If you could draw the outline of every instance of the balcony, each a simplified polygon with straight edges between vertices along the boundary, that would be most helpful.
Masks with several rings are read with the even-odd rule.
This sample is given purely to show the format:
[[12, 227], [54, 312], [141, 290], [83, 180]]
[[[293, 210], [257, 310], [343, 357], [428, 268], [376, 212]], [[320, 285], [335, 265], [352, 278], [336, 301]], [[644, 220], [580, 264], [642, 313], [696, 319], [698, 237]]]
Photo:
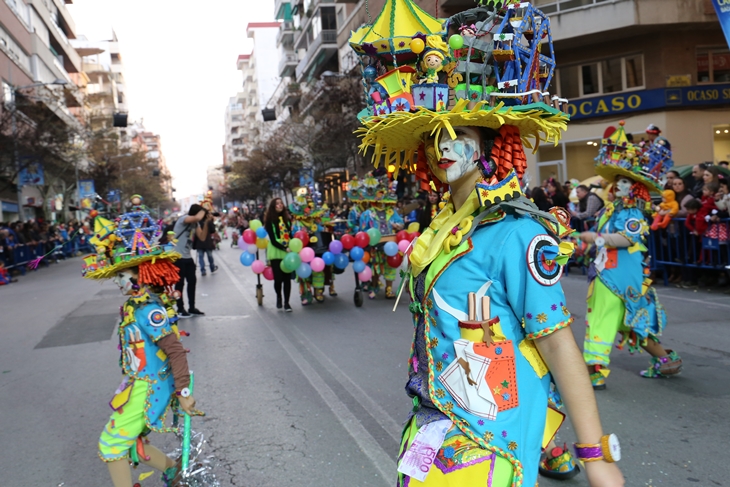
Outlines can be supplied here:
[[297, 104], [301, 97], [301, 91], [299, 83], [289, 83], [283, 96], [282, 105], [285, 106], [292, 106]]
[[297, 67], [298, 61], [296, 54], [290, 53], [281, 54], [281, 58], [279, 62], [279, 70], [278, 68], [279, 76], [282, 77], [291, 76], [294, 72]]
[[278, 34], [277, 32], [276, 45], [278, 46], [283, 45], [289, 45], [293, 42], [294, 36], [294, 27], [293, 22], [289, 21], [283, 21], [280, 26]]
[[330, 57], [336, 54], [338, 49], [337, 42], [337, 30], [322, 30], [309, 46], [303, 59], [298, 64], [296, 68], [296, 77], [297, 81], [301, 81], [304, 76], [310, 72], [313, 67], [324, 64]]

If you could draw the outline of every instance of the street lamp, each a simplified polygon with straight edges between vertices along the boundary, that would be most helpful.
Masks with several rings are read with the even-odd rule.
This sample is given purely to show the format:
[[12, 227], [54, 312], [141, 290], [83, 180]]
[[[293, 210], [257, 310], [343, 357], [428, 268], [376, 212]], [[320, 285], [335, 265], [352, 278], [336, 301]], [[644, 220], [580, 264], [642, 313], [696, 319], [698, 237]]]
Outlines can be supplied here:
[[17, 115], [16, 94], [18, 90], [53, 85], [58, 85], [63, 86], [69, 83], [61, 79], [57, 79], [52, 82], [44, 83], [35, 83], [18, 87], [10, 87], [11, 100], [9, 100], [12, 105], [11, 120], [12, 124], [13, 146], [13, 159], [15, 164], [17, 175], [17, 199], [19, 219], [22, 223], [26, 221], [23, 209], [20, 160], [19, 160], [17, 144]]

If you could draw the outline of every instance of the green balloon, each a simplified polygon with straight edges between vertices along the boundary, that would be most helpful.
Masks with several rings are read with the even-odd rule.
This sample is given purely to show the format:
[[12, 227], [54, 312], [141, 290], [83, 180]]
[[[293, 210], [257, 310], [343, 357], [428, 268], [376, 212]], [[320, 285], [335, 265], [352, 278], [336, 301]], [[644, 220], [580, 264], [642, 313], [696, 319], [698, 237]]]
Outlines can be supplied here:
[[251, 220], [249, 224], [251, 229], [254, 231], [255, 231], [262, 226], [262, 224], [260, 220], [256, 219], [252, 220]]
[[292, 272], [293, 270], [288, 267], [287, 264], [286, 260], [282, 260], [280, 263], [280, 268], [283, 272], [288, 273]]
[[374, 246], [378, 244], [381, 240], [382, 236], [381, 232], [376, 228], [371, 228], [366, 231], [370, 239], [369, 242], [370, 246]]
[[462, 48], [464, 44], [464, 38], [459, 34], [455, 34], [449, 37], [449, 45], [452, 49], [457, 50]]
[[301, 259], [299, 255], [293, 252], [289, 252], [281, 263], [286, 265], [286, 267], [290, 269], [288, 272], [291, 272], [299, 267], [301, 263]]
[[303, 246], [303, 241], [298, 238], [295, 238], [291, 239], [288, 246], [291, 251], [295, 253], [299, 253], [302, 250]]

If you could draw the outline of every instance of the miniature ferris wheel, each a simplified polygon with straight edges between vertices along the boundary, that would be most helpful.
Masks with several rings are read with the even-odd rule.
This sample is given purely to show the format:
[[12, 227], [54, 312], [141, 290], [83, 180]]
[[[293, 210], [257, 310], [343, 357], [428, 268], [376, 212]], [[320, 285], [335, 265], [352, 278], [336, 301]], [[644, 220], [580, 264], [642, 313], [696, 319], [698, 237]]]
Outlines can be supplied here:
[[[532, 95], [533, 99], [539, 98], [551, 83], [555, 67], [555, 59], [549, 21], [544, 13], [527, 2], [521, 2], [508, 5], [501, 23], [495, 31], [493, 36], [494, 44], [493, 52], [494, 70], [499, 89], [503, 92], [524, 95]], [[541, 54], [541, 46], [546, 43], [549, 48], [549, 55]]]

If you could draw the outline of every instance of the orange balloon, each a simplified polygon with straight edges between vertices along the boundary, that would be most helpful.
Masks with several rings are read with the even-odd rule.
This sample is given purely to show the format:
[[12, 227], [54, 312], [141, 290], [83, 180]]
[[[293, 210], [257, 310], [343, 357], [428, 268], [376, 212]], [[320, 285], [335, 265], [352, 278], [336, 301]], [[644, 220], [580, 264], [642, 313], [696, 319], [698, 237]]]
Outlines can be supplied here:
[[369, 252], [365, 251], [363, 255], [362, 261], [366, 264], [369, 263], [370, 259], [370, 255]]

